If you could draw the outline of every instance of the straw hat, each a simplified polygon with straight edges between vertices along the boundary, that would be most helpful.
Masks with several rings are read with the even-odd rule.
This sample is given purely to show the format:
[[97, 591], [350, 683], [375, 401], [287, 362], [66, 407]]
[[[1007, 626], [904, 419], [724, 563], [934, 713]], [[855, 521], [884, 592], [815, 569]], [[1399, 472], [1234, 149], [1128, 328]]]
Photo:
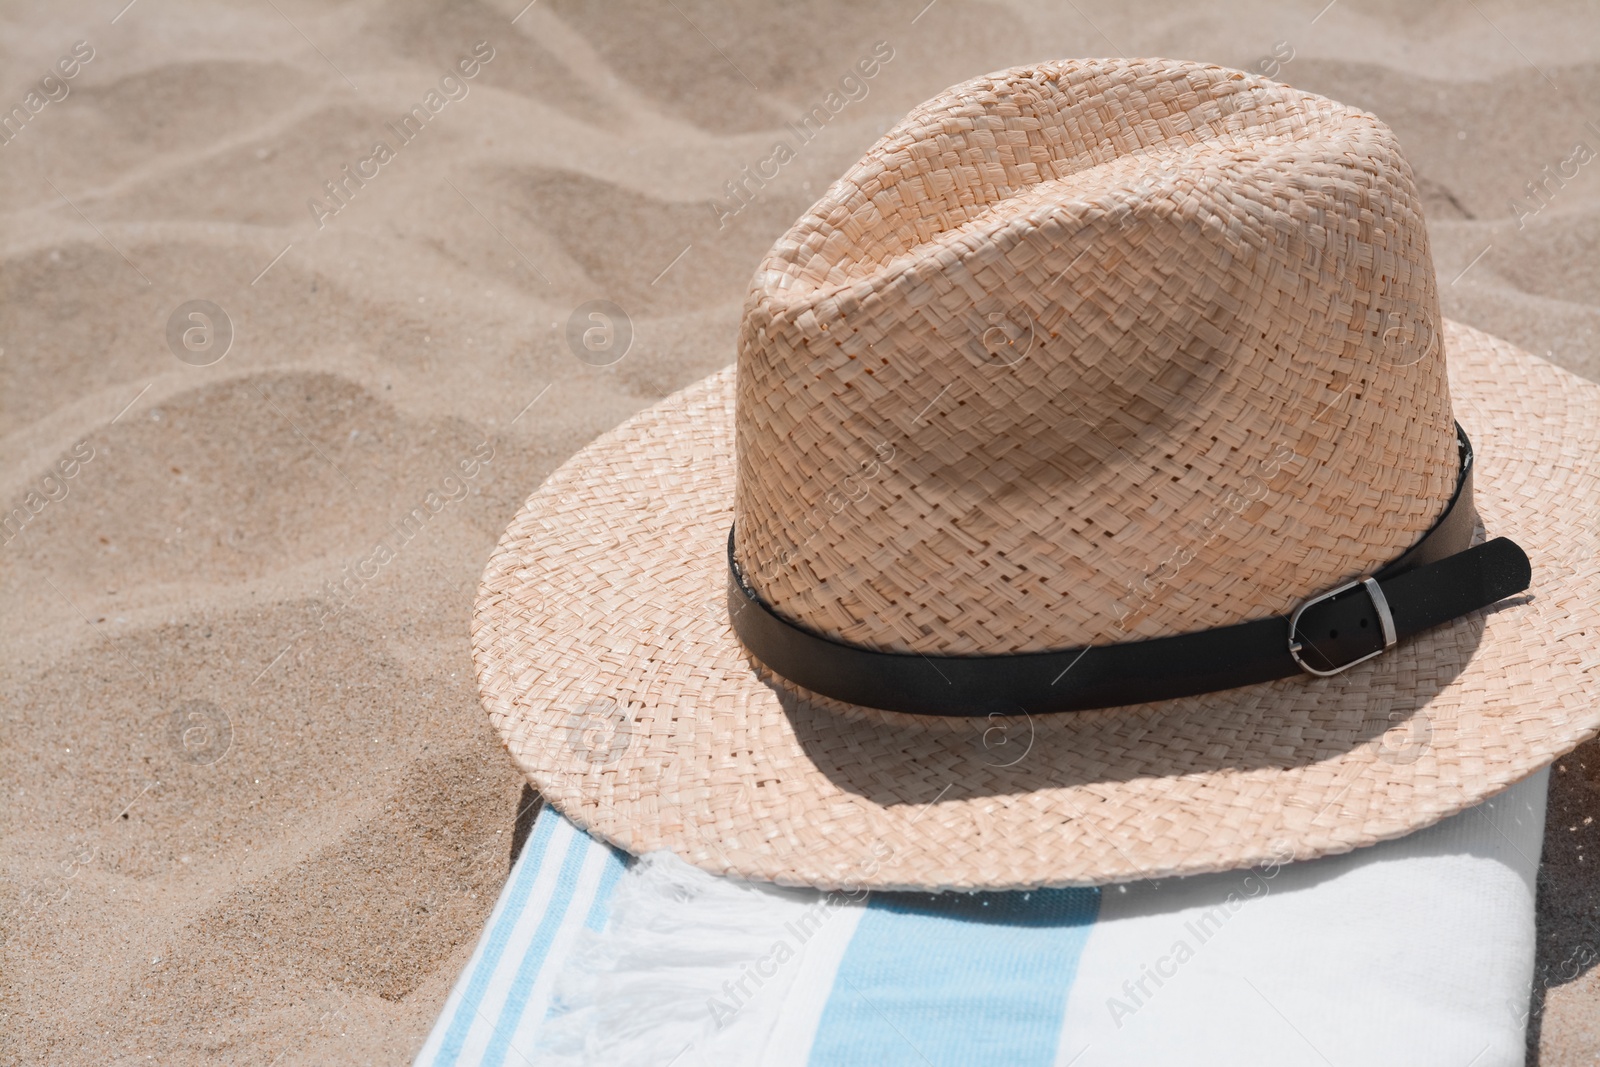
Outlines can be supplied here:
[[1441, 319], [1421, 204], [1393, 133], [1372, 115], [1235, 70], [1163, 60], [1075, 60], [1012, 69], [949, 88], [887, 133], [774, 247], [755, 274], [739, 334], [737, 363], [629, 420], [559, 468], [516, 515], [488, 566], [476, 604], [474, 652], [483, 702], [511, 752], [538, 790], [578, 826], [635, 854], [665, 848], [714, 873], [821, 887], [1000, 889], [1114, 882], [1336, 853], [1410, 832], [1483, 800], [1597, 733], [1600, 585], [1599, 389], [1497, 339]]

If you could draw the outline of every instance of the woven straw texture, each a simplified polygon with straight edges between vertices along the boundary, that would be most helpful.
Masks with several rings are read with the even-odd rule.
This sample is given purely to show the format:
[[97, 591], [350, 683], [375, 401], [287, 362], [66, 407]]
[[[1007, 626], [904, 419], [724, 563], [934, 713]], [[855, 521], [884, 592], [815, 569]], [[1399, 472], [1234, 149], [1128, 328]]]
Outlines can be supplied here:
[[[1100, 883], [1218, 870], [1342, 851], [1415, 830], [1482, 800], [1596, 733], [1600, 711], [1586, 694], [1600, 645], [1600, 389], [1474, 330], [1442, 322], [1413, 181], [1391, 133], [1368, 114], [1221, 68], [1143, 59], [1023, 67], [954, 87], [892, 129], [778, 244], [754, 278], [736, 365], [638, 415], [563, 465], [519, 512], [489, 564], [476, 606], [474, 652], [484, 707], [533, 785], [579, 826], [635, 854], [666, 847], [711, 872], [826, 888], [1016, 888]], [[780, 611], [817, 630], [874, 647], [947, 653], [1030, 650], [1178, 632], [1270, 615], [1398, 556], [1438, 517], [1456, 476], [1452, 413], [1475, 442], [1477, 506], [1489, 533], [1515, 538], [1533, 560], [1532, 593], [1428, 632], [1331, 680], [1299, 678], [1159, 704], [1031, 718], [945, 719], [853, 707], [798, 689], [749, 658], [727, 625], [726, 531], [737, 514], [737, 552], [753, 583]]]
[[1477, 449], [1476, 498], [1486, 528], [1522, 544], [1534, 565], [1531, 594], [1426, 633], [1331, 680], [1299, 678], [1160, 704], [1023, 719], [949, 720], [857, 709], [801, 692], [752, 663], [727, 625], [725, 544], [734, 495], [734, 372], [724, 371], [630, 420], [562, 466], [519, 512], [489, 564], [476, 606], [474, 651], [483, 703], [514, 758], [543, 795], [579, 826], [635, 854], [666, 848], [710, 872], [823, 888], [1008, 888], [1099, 883], [1245, 867], [1289, 854], [1302, 860], [1399, 836], [1477, 803], [1596, 734], [1600, 716], [1593, 693], [1600, 670], [1600, 388], [1474, 330], [1445, 324], [1456, 411]]
[[1089, 60], [1015, 69], [956, 86], [920, 107], [881, 140], [776, 245], [756, 274], [739, 338], [737, 554], [753, 586], [778, 612], [817, 632], [878, 649], [950, 654], [1040, 650], [1182, 632], [1288, 611], [1307, 588], [1324, 588], [1395, 558], [1434, 522], [1458, 473], [1433, 271], [1412, 175], [1391, 132], [1371, 115], [1236, 70], [1158, 60]]

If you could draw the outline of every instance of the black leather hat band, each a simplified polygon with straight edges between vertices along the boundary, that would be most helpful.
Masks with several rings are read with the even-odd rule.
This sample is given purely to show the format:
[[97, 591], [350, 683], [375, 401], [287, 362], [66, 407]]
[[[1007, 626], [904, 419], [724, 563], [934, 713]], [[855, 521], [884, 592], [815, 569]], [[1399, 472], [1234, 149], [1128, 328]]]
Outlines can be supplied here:
[[1469, 548], [1476, 521], [1472, 500], [1473, 455], [1465, 433], [1457, 425], [1461, 467], [1454, 495], [1440, 518], [1414, 546], [1371, 575], [1304, 601], [1292, 614], [1172, 636], [1039, 652], [956, 656], [878, 651], [824, 637], [778, 615], [747, 583], [735, 557], [732, 528], [728, 540], [729, 583], [728, 602], [732, 627], [748, 651], [771, 670], [803, 688], [849, 703], [895, 711], [952, 716], [1062, 712], [1129, 705], [1223, 690], [1306, 673], [1319, 676], [1332, 675], [1389, 650], [1399, 641], [1529, 588], [1532, 567], [1521, 547], [1503, 537]]

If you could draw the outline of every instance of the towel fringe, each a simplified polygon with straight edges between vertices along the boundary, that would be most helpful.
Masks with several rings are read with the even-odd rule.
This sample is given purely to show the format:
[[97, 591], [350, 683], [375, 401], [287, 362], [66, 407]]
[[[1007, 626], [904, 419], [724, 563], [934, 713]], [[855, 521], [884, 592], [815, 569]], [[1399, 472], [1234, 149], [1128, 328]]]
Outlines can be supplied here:
[[543, 1064], [647, 1064], [658, 1067], [678, 1056], [676, 1067], [697, 1061], [714, 1043], [717, 1062], [754, 1062], [771, 1031], [797, 968], [791, 961], [805, 940], [795, 932], [808, 930], [847, 899], [810, 890], [735, 881], [703, 872], [663, 850], [641, 857], [617, 884], [609, 925], [602, 931], [585, 931], [574, 947], [572, 958], [554, 994], [537, 1061]]

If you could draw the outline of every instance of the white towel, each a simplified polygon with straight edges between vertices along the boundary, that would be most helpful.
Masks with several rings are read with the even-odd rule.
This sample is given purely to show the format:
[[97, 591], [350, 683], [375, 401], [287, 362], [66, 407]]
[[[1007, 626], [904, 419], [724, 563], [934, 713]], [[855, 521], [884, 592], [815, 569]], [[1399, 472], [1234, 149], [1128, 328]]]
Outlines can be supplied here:
[[422, 1065], [587, 1064], [937, 1065], [986, 1064], [1092, 1067], [1123, 1064], [1504, 1067], [1520, 1064], [1534, 956], [1534, 880], [1542, 838], [1547, 773], [1541, 772], [1486, 803], [1423, 831], [1341, 856], [1194, 878], [1029, 893], [832, 895], [735, 882], [702, 873], [664, 852], [635, 861], [591, 840], [550, 809], [541, 814], [474, 954], [417, 1061]]

